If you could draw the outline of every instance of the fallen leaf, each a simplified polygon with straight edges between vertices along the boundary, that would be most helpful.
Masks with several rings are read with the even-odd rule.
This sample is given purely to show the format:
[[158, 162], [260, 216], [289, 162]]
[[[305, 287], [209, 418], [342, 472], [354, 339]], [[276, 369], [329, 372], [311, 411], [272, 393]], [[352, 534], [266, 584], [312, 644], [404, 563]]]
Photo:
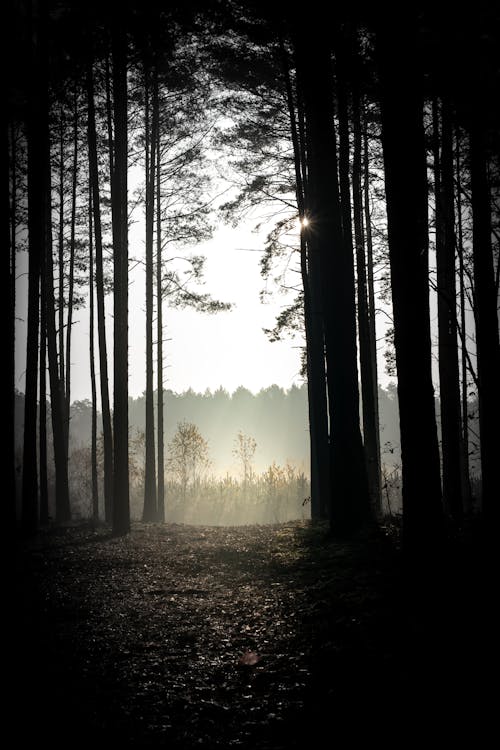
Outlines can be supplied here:
[[241, 666], [254, 666], [259, 662], [261, 658], [257, 652], [252, 651], [248, 650], [240, 656], [238, 663]]

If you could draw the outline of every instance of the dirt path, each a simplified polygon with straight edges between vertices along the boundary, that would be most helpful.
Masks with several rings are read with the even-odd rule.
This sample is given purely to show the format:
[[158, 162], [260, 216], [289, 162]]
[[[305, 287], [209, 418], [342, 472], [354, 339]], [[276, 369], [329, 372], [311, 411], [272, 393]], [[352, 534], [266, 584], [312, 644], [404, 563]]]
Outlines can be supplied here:
[[[328, 542], [324, 529], [299, 522], [277, 526], [228, 528], [136, 525], [128, 538], [112, 539], [102, 530], [74, 528], [42, 534], [20, 558], [16, 674], [21, 717], [31, 715], [38, 737], [66, 747], [101, 741], [122, 747], [217, 748], [255, 748], [324, 747], [319, 735], [327, 723], [361, 732], [363, 725], [350, 724], [348, 716], [400, 712], [404, 694], [426, 670], [418, 661], [425, 655], [429, 665], [429, 633], [403, 607], [397, 593], [399, 573], [392, 550], [379, 542], [345, 545]], [[30, 737], [34, 726], [19, 718], [17, 732]], [[409, 660], [406, 647], [409, 633], [416, 638]]]

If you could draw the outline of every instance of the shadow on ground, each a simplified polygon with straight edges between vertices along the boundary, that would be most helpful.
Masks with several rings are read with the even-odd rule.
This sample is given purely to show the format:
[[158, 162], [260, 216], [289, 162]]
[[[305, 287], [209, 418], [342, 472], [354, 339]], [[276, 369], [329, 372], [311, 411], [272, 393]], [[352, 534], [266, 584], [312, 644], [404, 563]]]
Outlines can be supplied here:
[[11, 671], [7, 722], [20, 746], [35, 739], [59, 747], [82, 747], [98, 741], [119, 747], [220, 748], [324, 748], [334, 740], [339, 748], [356, 747], [368, 739], [404, 748], [473, 733], [476, 747], [481, 747], [481, 734], [488, 731], [489, 684], [486, 677], [492, 657], [493, 631], [485, 562], [478, 544], [465, 538], [450, 543], [443, 568], [423, 585], [409, 584], [395, 543], [381, 533], [349, 544], [331, 540], [324, 525], [299, 522], [280, 525], [227, 528], [137, 524], [129, 537], [114, 539], [104, 530], [81, 527], [42, 531], [36, 539], [17, 548], [12, 648], [8, 648]]

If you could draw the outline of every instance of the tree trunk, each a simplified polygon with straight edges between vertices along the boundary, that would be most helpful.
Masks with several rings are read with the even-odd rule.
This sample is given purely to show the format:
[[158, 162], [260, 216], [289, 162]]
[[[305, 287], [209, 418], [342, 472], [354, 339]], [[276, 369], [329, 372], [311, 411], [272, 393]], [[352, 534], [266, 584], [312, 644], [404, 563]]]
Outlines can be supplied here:
[[[67, 446], [65, 435], [65, 420], [66, 416], [64, 386], [58, 368], [57, 351], [56, 313], [55, 302], [51, 223], [48, 222], [46, 237], [46, 247], [45, 264], [46, 276], [43, 282], [46, 286], [47, 312], [47, 336], [52, 426], [56, 483], [56, 522], [61, 523], [69, 521], [71, 517], [69, 495]], [[50, 183], [50, 170], [46, 177], [46, 183], [49, 187], [47, 191], [47, 196], [51, 196]]]
[[112, 47], [113, 59], [113, 90], [114, 144], [112, 185], [112, 210], [114, 277], [114, 407], [113, 411], [114, 455], [113, 507], [113, 534], [120, 535], [128, 533], [130, 528], [129, 478], [128, 461], [128, 243], [127, 166], [127, 43], [122, 19], [116, 19], [113, 31]]
[[[155, 166], [156, 153], [158, 105], [154, 109], [150, 131], [149, 102], [149, 80], [150, 72], [149, 67], [145, 66], [145, 151], [146, 172], [145, 176], [146, 188], [145, 200], [146, 226], [145, 251], [146, 309], [146, 381], [145, 404], [145, 475], [144, 502], [142, 520], [146, 522], [157, 520], [156, 482], [154, 417], [153, 370], [153, 249], [155, 188], [156, 172]], [[157, 77], [155, 73], [153, 86], [157, 87]]]
[[455, 259], [452, 129], [450, 106], [445, 100], [442, 105], [441, 132], [440, 136], [438, 102], [433, 100], [433, 139], [435, 186], [436, 257], [437, 271], [439, 363], [442, 455], [443, 499], [445, 510], [456, 522], [460, 522], [463, 511], [461, 487], [460, 408], [460, 394], [457, 337]]
[[65, 433], [67, 446], [66, 451], [69, 456], [69, 439], [70, 417], [71, 389], [71, 344], [73, 316], [74, 278], [75, 254], [76, 216], [76, 208], [78, 173], [78, 106], [77, 93], [75, 89], [73, 133], [73, 158], [72, 181], [71, 227], [70, 232], [70, 253], [68, 275], [67, 327], [66, 328], [66, 362], [65, 373], [66, 375], [64, 393], [65, 391], [65, 406], [66, 416]]
[[59, 115], [59, 209], [58, 246], [58, 271], [59, 275], [58, 286], [58, 330], [59, 352], [59, 378], [63, 384], [65, 381], [65, 372], [64, 368], [65, 364], [64, 349], [64, 196], [65, 192], [64, 175], [65, 164], [64, 143], [64, 111], [61, 104]]
[[363, 145], [363, 193], [364, 203], [363, 207], [365, 223], [366, 255], [367, 291], [368, 337], [370, 348], [370, 356], [373, 392], [372, 401], [375, 426], [375, 453], [378, 464], [378, 479], [380, 504], [381, 480], [380, 420], [379, 415], [377, 349], [376, 316], [374, 281], [374, 268], [370, 200], [370, 174], [369, 151], [367, 119], [365, 111], [364, 122]]
[[330, 54], [327, 37], [317, 31], [318, 19], [314, 19], [314, 24], [296, 34], [297, 61], [301, 72], [302, 93], [306, 117], [308, 173], [308, 245], [318, 254], [323, 282], [323, 302], [325, 330], [332, 480], [331, 523], [333, 532], [340, 535], [354, 533], [370, 520], [370, 505], [365, 462], [359, 422], [359, 400], [356, 349], [356, 324], [355, 315], [353, 257], [344, 241], [337, 173], [336, 140], [334, 126]]
[[99, 499], [98, 482], [97, 459], [97, 398], [95, 364], [94, 337], [94, 320], [95, 314], [94, 291], [94, 263], [92, 201], [92, 180], [89, 175], [88, 211], [89, 231], [89, 345], [89, 356], [91, 391], [92, 414], [91, 421], [91, 475], [92, 497], [92, 515], [94, 522], [98, 522], [99, 518]]
[[491, 236], [491, 214], [487, 156], [484, 129], [478, 113], [470, 129], [470, 160], [473, 226], [473, 256], [476, 314], [477, 367], [479, 387], [479, 418], [481, 453], [482, 495], [482, 517], [490, 529], [496, 529], [496, 520], [498, 516], [498, 428], [500, 420], [500, 354], [496, 295]]
[[[40, 514], [40, 523], [46, 525], [49, 520], [48, 485], [47, 458], [47, 411], [46, 396], [47, 392], [46, 381], [47, 323], [47, 303], [46, 284], [41, 282], [40, 299], [40, 362], [39, 369], [40, 373], [39, 396], [39, 456]], [[46, 260], [44, 255], [41, 260], [41, 279], [46, 279]], [[47, 211], [47, 224], [52, 220]]]
[[469, 431], [467, 359], [467, 337], [465, 283], [463, 232], [462, 216], [461, 181], [460, 136], [458, 126], [456, 132], [456, 178], [457, 188], [456, 192], [457, 208], [457, 250], [459, 262], [460, 308], [461, 350], [461, 410], [462, 433], [461, 448], [462, 452], [461, 465], [463, 474], [462, 479], [462, 489], [464, 504], [464, 511], [469, 514], [472, 509], [472, 496], [469, 463]]
[[424, 548], [436, 548], [442, 533], [442, 517], [440, 467], [431, 366], [431, 349], [428, 272], [427, 176], [420, 77], [416, 67], [416, 54], [412, 22], [406, 23], [403, 15], [401, 32], [396, 37], [386, 25], [381, 27], [378, 37], [382, 106], [382, 138], [384, 157], [389, 249], [391, 273], [402, 458], [403, 500], [403, 530], [406, 549], [411, 552]]
[[108, 148], [109, 170], [110, 175], [113, 175], [114, 165], [114, 154], [113, 131], [113, 109], [111, 91], [111, 81], [110, 58], [108, 52], [106, 55], [106, 73], [105, 78], [106, 100], [106, 118], [108, 141]]
[[283, 68], [285, 75], [291, 134], [294, 152], [296, 187], [296, 197], [300, 223], [300, 262], [304, 299], [304, 323], [306, 343], [306, 352], [309, 425], [310, 439], [311, 501], [311, 518], [316, 519], [327, 517], [327, 508], [330, 496], [329, 485], [328, 416], [327, 409], [323, 324], [321, 314], [318, 309], [321, 305], [313, 293], [318, 291], [319, 285], [311, 283], [316, 259], [310, 253], [308, 256], [305, 226], [306, 185], [304, 179], [305, 169], [305, 148], [301, 143], [301, 135], [298, 127], [293, 93], [286, 51], [282, 44]]
[[8, 284], [8, 293], [4, 297], [4, 304], [8, 304], [6, 319], [8, 321], [9, 373], [7, 455], [6, 459], [8, 468], [7, 487], [8, 497], [7, 520], [8, 527], [13, 531], [17, 520], [15, 446], [16, 433], [15, 404], [15, 367], [16, 289], [17, 246], [16, 237], [17, 209], [17, 153], [15, 128], [11, 124], [10, 131], [7, 125], [5, 134], [5, 145], [6, 173], [4, 183], [6, 194], [4, 198], [4, 208], [8, 210], [5, 215], [10, 221], [6, 223], [6, 243], [10, 253], [4, 252], [3, 278]]
[[363, 222], [363, 204], [361, 180], [362, 164], [362, 142], [360, 104], [357, 84], [353, 82], [353, 156], [352, 179], [354, 229], [356, 252], [359, 350], [362, 400], [363, 434], [370, 494], [374, 516], [380, 516], [381, 510], [379, 432], [377, 401], [378, 397], [376, 375], [373, 370], [372, 343], [370, 339], [371, 334], [369, 317], [367, 287], [367, 273], [365, 253], [365, 242]]
[[[160, 129], [158, 125], [156, 136], [157, 140], [156, 191], [156, 254], [157, 310], [157, 484], [157, 501], [158, 521], [165, 522], [165, 480], [164, 445], [164, 405], [163, 390], [164, 386], [163, 379], [163, 303], [162, 280], [162, 240], [161, 217], [161, 150]], [[159, 109], [158, 92], [156, 86], [154, 106]]]
[[47, 56], [45, 33], [46, 20], [43, 5], [40, 9], [37, 2], [29, 4], [30, 48], [27, 52], [30, 58], [30, 89], [28, 93], [27, 144], [28, 152], [28, 251], [29, 255], [26, 368], [24, 414], [22, 513], [22, 523], [26, 532], [35, 533], [38, 523], [37, 431], [38, 344], [39, 340], [39, 294], [41, 259], [45, 251], [46, 194], [47, 186], [46, 178], [49, 167], [48, 150], [48, 101]]
[[89, 173], [92, 189], [92, 203], [95, 244], [95, 266], [96, 288], [98, 344], [100, 377], [101, 409], [102, 415], [104, 464], [104, 513], [106, 522], [110, 523], [112, 519], [113, 489], [113, 441], [108, 376], [108, 365], [105, 314], [105, 300], [101, 214], [97, 148], [92, 61], [88, 62], [87, 75]]

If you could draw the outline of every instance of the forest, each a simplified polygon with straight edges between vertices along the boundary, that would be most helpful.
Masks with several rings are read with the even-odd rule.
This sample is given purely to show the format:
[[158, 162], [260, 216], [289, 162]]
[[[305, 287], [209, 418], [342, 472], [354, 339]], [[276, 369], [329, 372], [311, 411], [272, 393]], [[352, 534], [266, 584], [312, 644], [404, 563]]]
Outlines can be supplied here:
[[[389, 711], [414, 725], [421, 700], [424, 717], [416, 733], [434, 726], [451, 738], [461, 723], [480, 739], [490, 716], [483, 672], [495, 646], [490, 614], [497, 511], [500, 404], [499, 294], [500, 274], [500, 12], [495, 2], [478, 3], [463, 13], [425, 2], [378, 8], [355, 2], [333, 6], [314, 0], [306, 9], [278, 0], [171, 0], [121, 3], [54, 0], [9, 0], [6, 11], [7, 104], [3, 118], [5, 181], [3, 301], [8, 343], [6, 466], [7, 530], [14, 549], [12, 707], [20, 726], [29, 712], [39, 720], [39, 737], [65, 744], [76, 721], [83, 741], [103, 739], [134, 747], [316, 747], [332, 722], [352, 738], [362, 736], [350, 717]], [[287, 294], [268, 339], [293, 341], [301, 350], [301, 386], [175, 393], [168, 386], [169, 312], [189, 308], [202, 315], [232, 315], [231, 288], [221, 300], [204, 285], [206, 258], [197, 250], [221, 222], [236, 227], [249, 218], [267, 232], [260, 265], [266, 295]], [[74, 401], [76, 331], [84, 318], [88, 331], [89, 400]], [[144, 346], [145, 393], [134, 399], [129, 390], [132, 355]], [[146, 326], [140, 341], [129, 332], [140, 307]], [[46, 721], [53, 700], [59, 708], [54, 724]], [[378, 724], [370, 737], [385, 736]]]

